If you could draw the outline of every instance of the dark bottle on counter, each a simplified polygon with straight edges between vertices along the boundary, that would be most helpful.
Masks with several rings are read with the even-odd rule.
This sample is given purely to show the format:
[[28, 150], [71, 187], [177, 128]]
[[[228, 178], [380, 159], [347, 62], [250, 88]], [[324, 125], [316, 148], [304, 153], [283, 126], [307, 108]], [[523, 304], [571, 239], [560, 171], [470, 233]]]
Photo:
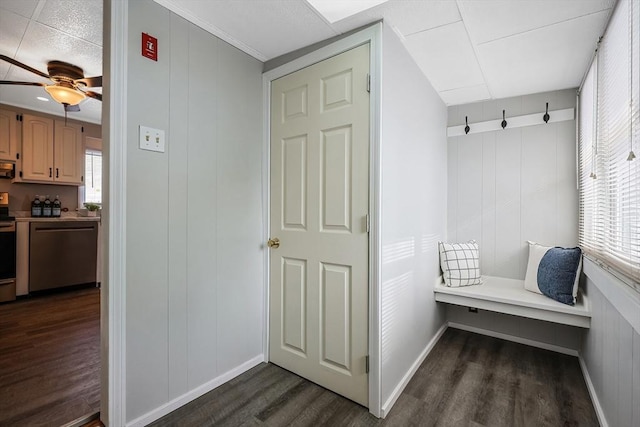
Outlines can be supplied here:
[[42, 204], [40, 200], [39, 195], [36, 195], [31, 205], [31, 216], [34, 217], [41, 217], [42, 215]]
[[52, 209], [52, 217], [60, 217], [61, 215], [61, 202], [58, 195], [56, 195], [56, 197], [53, 202]]
[[42, 210], [42, 216], [45, 217], [51, 217], [52, 215], [52, 204], [49, 198], [49, 195], [47, 195], [44, 201], [44, 202]]

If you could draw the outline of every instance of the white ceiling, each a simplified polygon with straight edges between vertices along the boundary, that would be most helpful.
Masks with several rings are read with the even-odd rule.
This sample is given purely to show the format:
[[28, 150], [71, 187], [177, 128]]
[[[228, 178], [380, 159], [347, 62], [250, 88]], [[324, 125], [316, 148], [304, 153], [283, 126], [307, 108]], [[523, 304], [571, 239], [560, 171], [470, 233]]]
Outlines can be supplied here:
[[[102, 75], [102, 0], [0, 0], [0, 53], [10, 57], [46, 73], [48, 60], [59, 60], [71, 63], [82, 68], [86, 77]], [[18, 106], [57, 115], [64, 115], [63, 107], [54, 101], [44, 102], [37, 99], [38, 96], [51, 99], [43, 87], [15, 86], [0, 85], [0, 103]], [[51, 83], [50, 81], [0, 60], [0, 80], [25, 81]], [[96, 123], [101, 122], [101, 102], [89, 98], [80, 104], [81, 111], [67, 114], [71, 118]], [[93, 91], [101, 92], [99, 87]]]
[[[592, 55], [598, 38], [603, 32], [615, 0], [392, 0], [331, 24], [304, 0], [154, 0], [159, 3], [260, 60], [264, 61], [382, 19], [392, 26], [404, 41], [406, 47], [446, 104], [453, 105], [489, 99], [577, 87]], [[101, 75], [102, 37], [102, 0], [0, 0], [0, 52], [46, 72], [46, 62], [54, 58], [81, 66], [87, 76]], [[63, 111], [58, 103], [37, 101], [35, 96], [47, 96], [41, 87], [0, 86], [0, 102], [59, 114]], [[80, 113], [72, 113], [72, 117], [99, 123], [101, 104], [89, 98], [82, 103]], [[38, 81], [38, 77], [15, 67], [0, 62], [0, 79]]]
[[331, 24], [304, 0], [229, 0], [225, 1], [181, 0], [154, 0], [255, 57], [264, 61], [384, 18], [404, 39], [406, 47], [446, 104], [450, 105], [577, 87], [592, 55], [598, 38], [603, 32], [615, 0], [392, 0], [343, 20]]

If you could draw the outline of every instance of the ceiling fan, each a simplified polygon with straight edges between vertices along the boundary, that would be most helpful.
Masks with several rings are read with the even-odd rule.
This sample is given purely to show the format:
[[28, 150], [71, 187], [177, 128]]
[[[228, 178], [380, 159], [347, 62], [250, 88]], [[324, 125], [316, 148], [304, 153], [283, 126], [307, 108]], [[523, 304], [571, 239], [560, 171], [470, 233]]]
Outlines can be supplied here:
[[0, 80], [0, 84], [9, 85], [42, 86], [51, 96], [55, 101], [63, 105], [66, 112], [80, 111], [78, 104], [88, 97], [102, 101], [102, 94], [84, 89], [87, 88], [102, 87], [102, 76], [85, 78], [82, 68], [62, 61], [48, 61], [47, 66], [48, 74], [38, 70], [4, 55], [0, 55], [0, 59], [42, 77], [51, 80], [54, 84], [48, 84], [37, 82], [18, 82], [14, 81]]

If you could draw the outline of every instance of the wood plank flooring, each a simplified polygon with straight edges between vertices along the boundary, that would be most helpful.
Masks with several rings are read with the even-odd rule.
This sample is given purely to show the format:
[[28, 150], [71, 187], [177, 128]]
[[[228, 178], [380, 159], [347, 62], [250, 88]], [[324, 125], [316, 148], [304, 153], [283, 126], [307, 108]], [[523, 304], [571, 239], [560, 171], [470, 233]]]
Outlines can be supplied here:
[[99, 307], [100, 291], [97, 287], [31, 298], [0, 305], [0, 426], [46, 426], [57, 427], [99, 410], [100, 390], [100, 330]]
[[272, 364], [261, 364], [247, 372], [155, 422], [152, 426], [247, 426], [474, 426], [511, 426], [598, 426], [598, 421], [581, 372], [577, 358], [510, 342], [449, 328], [409, 383], [386, 419], [380, 420], [369, 414], [367, 409], [318, 386]]

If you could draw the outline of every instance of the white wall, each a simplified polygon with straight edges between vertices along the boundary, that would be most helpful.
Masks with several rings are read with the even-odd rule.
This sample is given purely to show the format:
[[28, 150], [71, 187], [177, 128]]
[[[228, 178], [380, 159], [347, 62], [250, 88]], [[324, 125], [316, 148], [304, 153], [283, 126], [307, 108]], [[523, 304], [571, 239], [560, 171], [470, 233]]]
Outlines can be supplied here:
[[382, 240], [381, 281], [381, 400], [384, 409], [389, 399], [444, 323], [444, 309], [436, 304], [433, 294], [433, 287], [439, 272], [437, 242], [445, 238], [446, 216], [446, 123], [447, 111], [439, 96], [411, 58], [400, 40], [390, 27], [385, 26], [383, 31], [382, 130], [381, 160]]
[[[212, 387], [227, 373], [246, 363], [261, 360], [263, 319], [262, 187], [261, 92], [261, 63], [149, 0], [129, 2], [129, 9], [127, 194], [126, 321], [126, 419], [147, 422], [161, 415], [158, 409], [169, 402], [178, 402]], [[138, 150], [138, 124], [164, 129], [167, 136], [166, 154]], [[158, 63], [142, 57], [140, 51], [142, 31], [158, 38]]]
[[[451, 242], [460, 242], [475, 239], [480, 245], [481, 274], [524, 279], [528, 257], [527, 239], [547, 245], [573, 247], [578, 243], [578, 219], [575, 158], [575, 120], [533, 126], [480, 133], [448, 138], [448, 210], [447, 239]], [[469, 313], [465, 307], [447, 306], [447, 321], [535, 341], [575, 352], [579, 351], [581, 333], [579, 328], [484, 311]], [[546, 101], [550, 110], [575, 108], [575, 90], [565, 90], [449, 107], [449, 126], [464, 124], [467, 116], [471, 128], [475, 122], [502, 118], [502, 109], [506, 110], [506, 120], [513, 116], [544, 112]]]
[[583, 345], [581, 355], [590, 380], [607, 423], [610, 427], [623, 426], [640, 426], [640, 295], [590, 261], [585, 260], [586, 290], [592, 305], [592, 327], [584, 332]]
[[[461, 242], [474, 239], [480, 244], [481, 274], [520, 279], [524, 279], [528, 256], [527, 239], [551, 246], [577, 246], [577, 199], [575, 157], [575, 120], [534, 126], [474, 134], [448, 138], [448, 212], [447, 239], [451, 242]], [[566, 90], [449, 107], [449, 126], [464, 124], [466, 115], [470, 123], [502, 118], [502, 109], [506, 110], [507, 122], [509, 117], [544, 111], [546, 101], [550, 110], [575, 108], [575, 90]]]

